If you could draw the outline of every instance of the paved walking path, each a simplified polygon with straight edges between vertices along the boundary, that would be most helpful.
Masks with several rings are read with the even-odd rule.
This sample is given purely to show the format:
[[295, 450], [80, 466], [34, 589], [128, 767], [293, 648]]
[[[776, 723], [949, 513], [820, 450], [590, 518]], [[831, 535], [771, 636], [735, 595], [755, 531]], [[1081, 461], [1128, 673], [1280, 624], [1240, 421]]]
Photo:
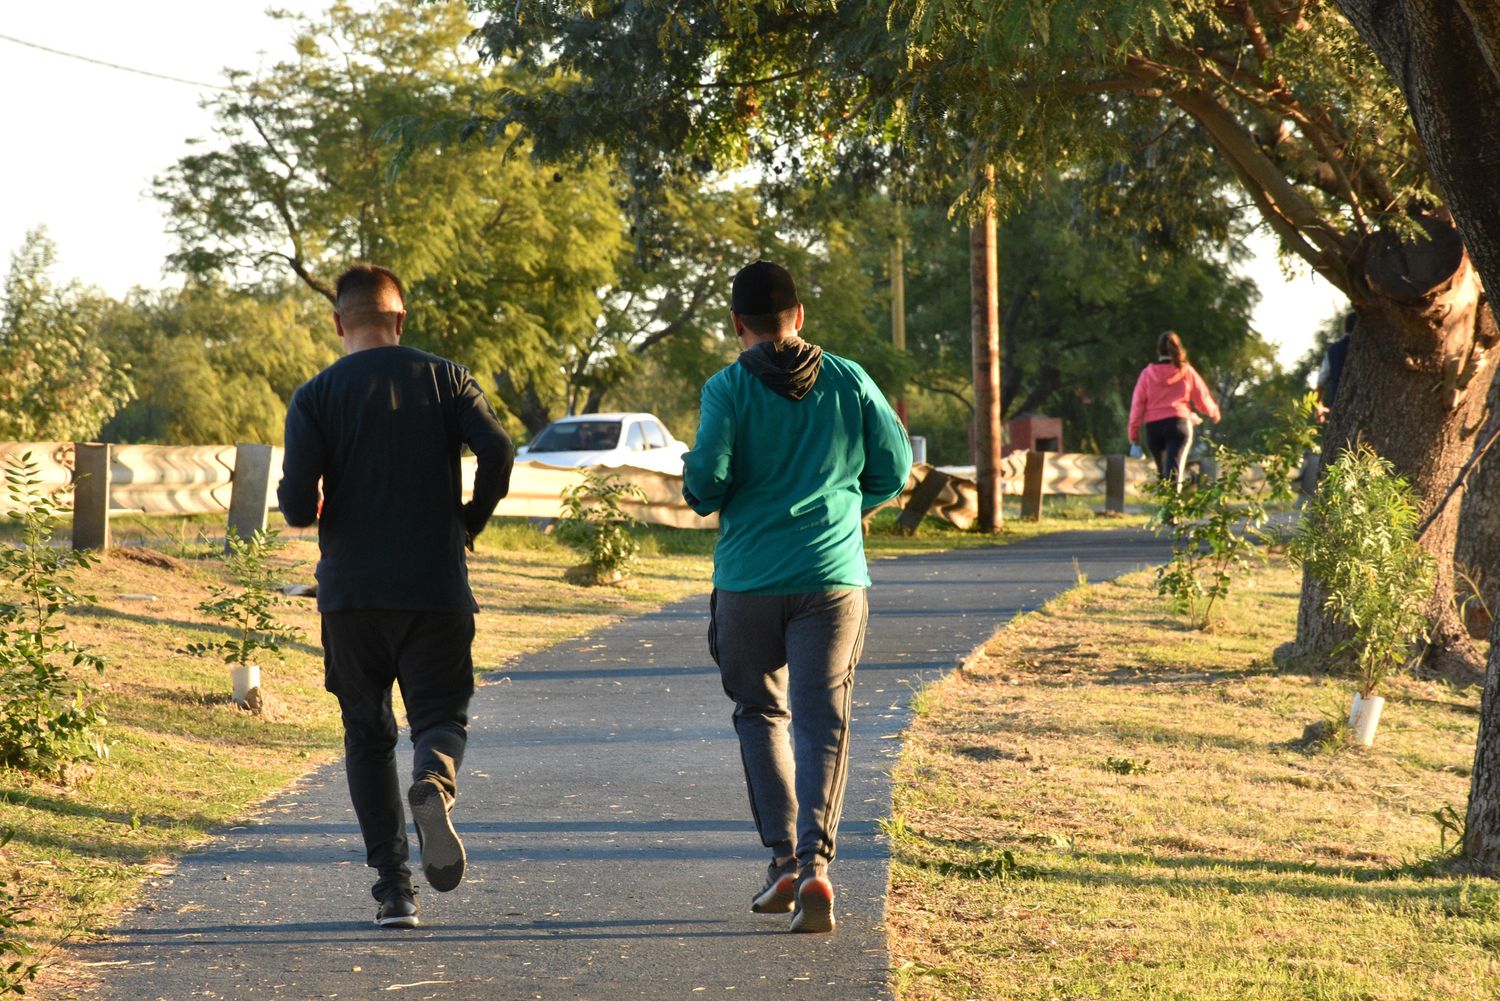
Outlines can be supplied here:
[[102, 978], [98, 996], [139, 1001], [156, 998], [431, 998], [452, 1001], [523, 999], [725, 998], [859, 1001], [891, 997], [882, 919], [888, 857], [876, 823], [889, 812], [889, 772], [913, 688], [955, 665], [1010, 618], [1073, 585], [1079, 571], [1098, 581], [1163, 560], [1167, 545], [1141, 530], [1056, 533], [1006, 546], [876, 561], [869, 637], [857, 678], [851, 771], [835, 875], [839, 929], [831, 936], [794, 936], [784, 932], [786, 917], [751, 915], [747, 902], [762, 878], [766, 854], [753, 832], [726, 700], [706, 651], [706, 595], [525, 658], [479, 689], [455, 821], [469, 849], [470, 877], [452, 894], [422, 893], [425, 926], [409, 933], [375, 929], [363, 853], [339, 765], [320, 769], [274, 800], [262, 816], [183, 859], [174, 877], [154, 882], [111, 940], [82, 950]]

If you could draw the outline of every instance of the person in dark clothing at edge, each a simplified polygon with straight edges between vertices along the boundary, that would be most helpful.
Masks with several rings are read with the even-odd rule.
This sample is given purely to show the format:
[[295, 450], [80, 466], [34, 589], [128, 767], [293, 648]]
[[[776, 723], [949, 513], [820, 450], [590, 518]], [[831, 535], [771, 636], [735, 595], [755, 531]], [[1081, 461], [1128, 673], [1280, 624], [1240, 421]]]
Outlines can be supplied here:
[[752, 897], [753, 912], [791, 914], [791, 931], [824, 932], [834, 928], [833, 887], [829, 877], [845, 789], [853, 676], [865, 635], [869, 578], [864, 555], [862, 513], [898, 496], [907, 482], [912, 452], [904, 429], [878, 387], [859, 366], [799, 338], [805, 317], [791, 274], [775, 263], [759, 261], [741, 270], [732, 281], [732, 325], [744, 349], [736, 362], [711, 377], [702, 389], [700, 422], [694, 446], [684, 457], [684, 498], [698, 514], [720, 513], [720, 533], [715, 549], [709, 644], [733, 712], [755, 825], [772, 857], [764, 886]]
[[[289, 526], [317, 524], [321, 554], [316, 573], [325, 662], [325, 687], [338, 698], [344, 725], [347, 779], [370, 867], [376, 869], [377, 925], [415, 928], [419, 912], [408, 861], [409, 850], [394, 754], [398, 730], [391, 703], [392, 684], [400, 684], [415, 752], [414, 781], [406, 794], [419, 840], [423, 874], [434, 890], [449, 891], [461, 882], [467, 857], [449, 818], [467, 737], [468, 707], [474, 686], [471, 650], [477, 606], [469, 588], [465, 554], [508, 489], [515, 450], [469, 371], [452, 362], [399, 344], [405, 321], [404, 290], [396, 275], [384, 268], [360, 263], [337, 280], [334, 325], [347, 353], [294, 392], [287, 415], [283, 475], [278, 488], [279, 506]], [[461, 499], [460, 446], [467, 445], [478, 458], [472, 498], [466, 505]]]
[[1336, 399], [1350, 342], [1357, 325], [1357, 314], [1351, 311], [1344, 316], [1342, 336], [1330, 343], [1326, 349], [1321, 361], [1316, 382], [1316, 417], [1319, 423], [1324, 423]]

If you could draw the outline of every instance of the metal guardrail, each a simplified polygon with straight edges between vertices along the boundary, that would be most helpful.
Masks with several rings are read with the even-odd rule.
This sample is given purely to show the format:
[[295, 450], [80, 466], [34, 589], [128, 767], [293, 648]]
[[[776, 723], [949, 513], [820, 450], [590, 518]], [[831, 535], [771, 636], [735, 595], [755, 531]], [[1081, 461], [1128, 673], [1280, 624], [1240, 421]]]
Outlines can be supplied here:
[[[0, 443], [0, 465], [29, 452], [39, 469], [43, 485], [59, 508], [74, 511], [74, 545], [83, 548], [108, 548], [110, 515], [128, 512], [159, 515], [226, 514], [229, 524], [245, 536], [265, 523], [266, 513], [276, 509], [274, 489], [283, 456], [280, 448], [256, 444], [193, 446], [125, 445], [48, 442]], [[1107, 507], [1122, 511], [1125, 491], [1137, 489], [1154, 474], [1148, 460], [1084, 454], [1016, 452], [1004, 459], [999, 470], [1003, 492], [1022, 494], [1025, 513], [1037, 517], [1044, 494], [1105, 494]], [[977, 517], [977, 485], [959, 469], [937, 470], [925, 464], [915, 464], [902, 496], [891, 503], [915, 514], [915, 522], [929, 513], [965, 529]], [[521, 461], [516, 464], [509, 493], [495, 512], [502, 517], [555, 518], [560, 516], [563, 492], [583, 481], [584, 469]], [[626, 510], [641, 522], [683, 528], [717, 528], [717, 518], [701, 518], [683, 502], [681, 476], [624, 465], [613, 471], [642, 490], [646, 500], [626, 502]], [[471, 492], [476, 462], [471, 456], [462, 464], [465, 495]], [[12, 506], [9, 496], [0, 495], [0, 514]]]
[[[194, 446], [110, 445], [90, 443], [18, 442], [0, 444], [0, 466], [29, 453], [39, 470], [42, 486], [59, 509], [73, 511], [75, 547], [107, 549], [109, 542], [108, 517], [126, 512], [153, 515], [226, 514], [229, 524], [244, 536], [265, 525], [266, 513], [277, 509], [274, 487], [279, 477], [283, 451], [279, 448], [255, 444]], [[558, 518], [561, 513], [563, 491], [582, 482], [585, 470], [524, 461], [515, 464], [509, 493], [495, 512], [502, 517]], [[626, 501], [625, 510], [642, 522], [684, 528], [717, 528], [717, 518], [700, 518], [682, 499], [680, 476], [624, 465], [614, 472], [643, 491], [645, 501]], [[465, 496], [470, 495], [477, 462], [470, 456], [462, 463]], [[9, 495], [0, 490], [0, 514], [15, 507]]]

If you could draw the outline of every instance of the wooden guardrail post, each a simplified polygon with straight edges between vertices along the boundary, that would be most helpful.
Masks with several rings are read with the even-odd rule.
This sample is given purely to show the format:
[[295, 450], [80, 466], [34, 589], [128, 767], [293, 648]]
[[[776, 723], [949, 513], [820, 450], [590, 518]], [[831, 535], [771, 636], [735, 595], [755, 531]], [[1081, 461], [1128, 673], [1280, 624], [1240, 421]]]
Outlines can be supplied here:
[[75, 443], [74, 502], [73, 506], [72, 547], [76, 550], [106, 551], [110, 545], [110, 527], [111, 445], [96, 443]]
[[1126, 455], [1106, 455], [1105, 460], [1105, 511], [1112, 513], [1125, 513], [1126, 476]]
[[1040, 520], [1042, 511], [1043, 482], [1046, 458], [1044, 453], [1032, 450], [1027, 452], [1023, 478], [1023, 488], [1021, 513], [1023, 518], [1035, 521]]
[[258, 444], [236, 444], [235, 466], [232, 478], [231, 497], [227, 527], [242, 539], [248, 539], [257, 531], [266, 527], [271, 485], [273, 446]]
[[897, 525], [906, 533], [914, 533], [949, 481], [949, 475], [932, 468], [925, 477], [917, 484], [901, 514], [897, 518]]

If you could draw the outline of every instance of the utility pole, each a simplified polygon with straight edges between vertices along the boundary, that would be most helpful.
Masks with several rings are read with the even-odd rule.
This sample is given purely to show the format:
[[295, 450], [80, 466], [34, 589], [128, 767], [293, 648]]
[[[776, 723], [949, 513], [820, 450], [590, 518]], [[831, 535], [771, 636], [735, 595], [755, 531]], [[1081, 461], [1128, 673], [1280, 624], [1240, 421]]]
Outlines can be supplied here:
[[975, 413], [976, 476], [978, 487], [978, 530], [988, 533], [998, 532], [1002, 519], [1001, 496], [998, 475], [1001, 452], [1001, 403], [1000, 372], [1001, 352], [998, 300], [997, 228], [993, 195], [994, 173], [992, 167], [986, 171], [987, 188], [981, 217], [972, 222], [970, 245], [971, 281], [971, 320]]

